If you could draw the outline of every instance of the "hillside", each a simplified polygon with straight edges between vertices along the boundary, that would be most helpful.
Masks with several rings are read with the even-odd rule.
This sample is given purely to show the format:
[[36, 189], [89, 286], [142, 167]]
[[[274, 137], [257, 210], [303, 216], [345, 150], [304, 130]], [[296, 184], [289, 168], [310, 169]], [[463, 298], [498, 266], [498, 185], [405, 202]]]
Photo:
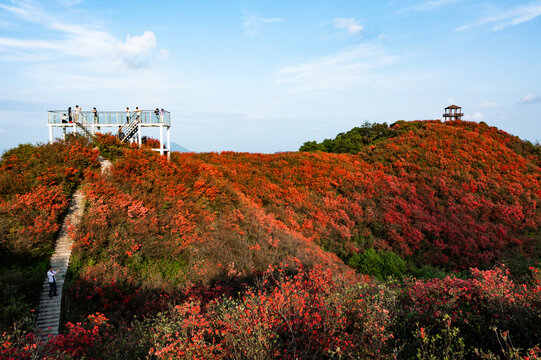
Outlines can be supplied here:
[[[434, 339], [457, 329], [466, 340], [467, 359], [472, 357], [474, 346], [484, 351], [499, 351], [498, 338], [488, 331], [492, 325], [511, 332], [518, 347], [533, 348], [541, 335], [541, 302], [536, 267], [541, 253], [540, 148], [482, 123], [420, 121], [365, 126], [320, 143], [307, 142], [299, 152], [268, 155], [243, 153], [173, 153], [169, 162], [152, 151], [129, 148], [106, 135], [96, 140], [101, 154], [116, 161], [109, 176], [103, 176], [96, 170], [94, 150], [85, 144], [89, 161], [78, 174], [87, 203], [81, 224], [73, 232], [75, 241], [63, 311], [67, 331], [43, 351], [74, 356], [125, 358], [152, 356], [163, 359], [189, 354], [196, 358], [301, 358], [315, 353], [317, 358], [348, 356], [356, 358], [391, 358], [394, 350], [401, 348], [401, 358], [413, 357], [425, 336], [413, 330], [431, 329]], [[3, 170], [20, 158], [7, 152], [2, 159]], [[40, 192], [36, 186], [9, 191], [21, 194]], [[385, 282], [390, 274], [400, 282]], [[454, 351], [459, 352], [460, 342], [455, 338]], [[63, 173], [64, 169], [51, 169], [50, 174]], [[3, 194], [14, 185], [3, 185]]]

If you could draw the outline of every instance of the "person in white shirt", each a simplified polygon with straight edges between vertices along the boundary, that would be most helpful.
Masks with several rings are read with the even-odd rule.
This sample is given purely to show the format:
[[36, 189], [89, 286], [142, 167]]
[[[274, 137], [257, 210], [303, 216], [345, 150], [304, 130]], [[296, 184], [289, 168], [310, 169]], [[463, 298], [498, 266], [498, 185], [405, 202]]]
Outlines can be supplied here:
[[49, 297], [52, 298], [52, 296], [57, 296], [57, 291], [56, 280], [55, 275], [59, 272], [58, 268], [55, 272], [55, 270], [53, 270], [53, 266], [50, 266], [48, 273], [47, 271], [48, 280], [50, 287], [49, 293]]

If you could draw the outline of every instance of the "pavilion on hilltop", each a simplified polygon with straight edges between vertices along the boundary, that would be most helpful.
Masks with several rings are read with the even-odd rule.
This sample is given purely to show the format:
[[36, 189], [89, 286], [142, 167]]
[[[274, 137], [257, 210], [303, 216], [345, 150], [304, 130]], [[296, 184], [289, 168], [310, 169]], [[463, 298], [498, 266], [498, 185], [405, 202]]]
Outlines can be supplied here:
[[462, 108], [456, 105], [451, 105], [443, 109], [446, 111], [443, 115], [444, 120], [462, 120], [462, 116], [465, 116], [462, 112]]

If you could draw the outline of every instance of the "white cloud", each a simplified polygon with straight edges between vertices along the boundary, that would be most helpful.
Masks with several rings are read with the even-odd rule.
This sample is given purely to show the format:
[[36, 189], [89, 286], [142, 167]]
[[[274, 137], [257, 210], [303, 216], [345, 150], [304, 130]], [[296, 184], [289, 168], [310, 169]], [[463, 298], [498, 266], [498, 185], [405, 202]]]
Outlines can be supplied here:
[[244, 25], [244, 34], [247, 36], [254, 37], [258, 35], [261, 29], [261, 24], [282, 23], [288, 21], [280, 17], [274, 18], [264, 18], [249, 14], [245, 13], [243, 27]]
[[521, 104], [526, 104], [537, 103], [541, 103], [541, 96], [539, 96], [532, 94], [527, 94], [518, 102]]
[[0, 10], [4, 10], [23, 19], [28, 23], [37, 25], [46, 30], [52, 30], [57, 32], [54, 38], [42, 39], [37, 38], [25, 39], [0, 37], [0, 55], [12, 53], [14, 48], [23, 53], [21, 59], [44, 58], [54, 58], [60, 55], [64, 61], [67, 55], [74, 58], [85, 59], [89, 62], [93, 62], [100, 67], [106, 66], [124, 69], [133, 69], [147, 66], [151, 60], [161, 54], [160, 52], [156, 52], [156, 56], [151, 51], [157, 47], [155, 34], [151, 31], [146, 31], [140, 36], [127, 35], [125, 42], [121, 41], [105, 30], [85, 23], [70, 23], [62, 19], [64, 14], [50, 13], [34, 3], [29, 1], [13, 1], [14, 6], [0, 5]]
[[450, 105], [454, 103], [455, 102], [453, 97], [451, 97], [447, 99], [446, 103]]
[[142, 36], [133, 36], [127, 35], [126, 42], [120, 45], [121, 50], [125, 53], [129, 55], [139, 55], [148, 53], [151, 49], [156, 48], [156, 39], [154, 33], [151, 31], [145, 31]]
[[170, 55], [169, 51], [168, 51], [164, 49], [160, 49], [158, 57], [159, 60], [165, 61], [170, 59]]
[[2, 128], [0, 128], [0, 133], [7, 132], [7, 130]]
[[479, 108], [490, 108], [499, 107], [501, 104], [495, 101], [484, 101], [480, 103], [475, 105], [474, 107]]
[[510, 26], [517, 25], [534, 19], [541, 15], [541, 1], [537, 1], [527, 5], [521, 5], [506, 9], [499, 9], [485, 16], [470, 24], [464, 25], [455, 29], [455, 31], [463, 31], [471, 28], [483, 26], [492, 26], [492, 30], [500, 30]]
[[465, 120], [474, 121], [480, 121], [484, 119], [484, 114], [480, 112], [476, 112], [470, 115], [469, 114], [465, 115], [464, 115], [463, 119]]
[[130, 67], [135, 68], [146, 66], [148, 63], [150, 58], [151, 50], [157, 47], [155, 35], [152, 31], [145, 31], [143, 35], [139, 36], [127, 36], [126, 42], [116, 45], [117, 49], [119, 52], [119, 59], [126, 65]]
[[292, 92], [298, 92], [319, 90], [342, 89], [367, 82], [372, 75], [372, 71], [395, 62], [397, 57], [386, 54], [382, 47], [376, 44], [366, 43], [342, 50], [335, 54], [318, 58], [312, 60], [298, 65], [290, 66], [283, 68], [277, 72], [276, 79], [278, 83], [290, 85]]
[[450, 4], [459, 2], [464, 0], [432, 0], [430, 1], [425, 1], [412, 6], [404, 7], [397, 12], [401, 13], [418, 12], [430, 11]]
[[358, 21], [353, 18], [335, 18], [334, 20], [334, 24], [335, 28], [342, 29], [347, 29], [347, 32], [351, 35], [356, 34], [362, 31], [363, 27]]
[[55, 50], [59, 50], [61, 44], [55, 42], [42, 40], [24, 40], [8, 38], [3, 38], [3, 36], [0, 40], [0, 50], [10, 47], [16, 48], [29, 49], [40, 49]]

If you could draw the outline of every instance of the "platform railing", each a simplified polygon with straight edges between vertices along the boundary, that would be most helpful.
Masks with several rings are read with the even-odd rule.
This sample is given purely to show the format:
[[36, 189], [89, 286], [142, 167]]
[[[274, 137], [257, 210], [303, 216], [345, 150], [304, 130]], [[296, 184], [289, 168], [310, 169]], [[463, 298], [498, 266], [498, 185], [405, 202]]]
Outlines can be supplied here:
[[[90, 111], [83, 111], [78, 114], [79, 118], [79, 122], [85, 126], [100, 125], [122, 125], [127, 123], [127, 119], [136, 111], [131, 111], [128, 117], [126, 111], [98, 111], [95, 116], [94, 113]], [[162, 124], [169, 126], [171, 125], [171, 116], [169, 111], [165, 111], [162, 113], [155, 114], [155, 110], [141, 110], [140, 124], [153, 124], [157, 125]], [[67, 110], [53, 110], [48, 112], [48, 124], [55, 124], [62, 125], [69, 124], [68, 114]], [[72, 109], [72, 121], [75, 121], [77, 114]], [[65, 114], [66, 123], [62, 121], [63, 114]]]

